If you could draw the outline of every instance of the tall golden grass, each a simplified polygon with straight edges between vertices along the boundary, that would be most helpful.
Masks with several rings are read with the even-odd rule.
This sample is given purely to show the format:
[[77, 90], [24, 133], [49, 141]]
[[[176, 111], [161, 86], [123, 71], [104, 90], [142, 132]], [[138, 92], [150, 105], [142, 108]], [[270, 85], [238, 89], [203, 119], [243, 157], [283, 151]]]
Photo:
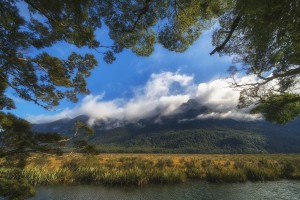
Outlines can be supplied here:
[[244, 182], [248, 180], [253, 181], [260, 181], [284, 179], [300, 179], [300, 154], [291, 154], [287, 155], [281, 154], [255, 155], [181, 155], [159, 154], [111, 154], [93, 155], [93, 156], [81, 154], [66, 155], [62, 157], [47, 156], [39, 154], [34, 154], [28, 160], [25, 169], [0, 168], [0, 178], [16, 178], [20, 179], [24, 178], [34, 185], [75, 184], [79, 184], [83, 183], [92, 184], [123, 185], [136, 185], [140, 186], [152, 183], [178, 183], [190, 180], [205, 180], [211, 182]]

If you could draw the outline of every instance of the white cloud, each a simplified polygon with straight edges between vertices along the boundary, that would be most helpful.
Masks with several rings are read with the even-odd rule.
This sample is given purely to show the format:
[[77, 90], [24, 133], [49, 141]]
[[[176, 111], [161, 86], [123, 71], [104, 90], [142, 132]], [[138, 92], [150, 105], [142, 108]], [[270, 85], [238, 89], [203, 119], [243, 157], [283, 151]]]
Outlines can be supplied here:
[[[228, 79], [218, 79], [205, 83], [200, 83], [198, 86], [196, 97], [198, 101], [216, 111], [223, 112], [232, 111], [230, 110], [235, 110], [238, 103], [239, 95], [239, 91], [235, 90], [234, 89], [230, 87], [230, 84]], [[255, 77], [253, 76], [244, 76], [246, 77], [237, 78], [237, 80], [236, 81], [242, 84], [253, 82], [255, 81]]]
[[[230, 118], [240, 120], [249, 120], [260, 119], [260, 115], [254, 115], [246, 114], [247, 110], [238, 110], [236, 106], [238, 102], [239, 92], [230, 88], [226, 79], [218, 79], [205, 83], [196, 84], [192, 75], [182, 74], [178, 72], [174, 73], [170, 72], [162, 72], [164, 73], [152, 74], [146, 85], [136, 89], [133, 97], [129, 99], [116, 99], [108, 101], [103, 101], [103, 95], [96, 96], [92, 95], [86, 96], [81, 103], [81, 104], [72, 109], [66, 109], [55, 115], [48, 115], [31, 116], [26, 119], [34, 123], [43, 123], [60, 119], [67, 117], [72, 118], [81, 115], [88, 115], [90, 118], [89, 123], [93, 124], [95, 120], [100, 119], [105, 120], [110, 119], [114, 119], [130, 121], [134, 121], [145, 118], [172, 114], [177, 111], [181, 104], [185, 103], [190, 99], [195, 99], [201, 104], [208, 107], [212, 112], [207, 114], [199, 113], [197, 119], [212, 118]], [[254, 80], [252, 77], [244, 77], [237, 80], [242, 82]]]
[[[237, 109], [237, 107], [239, 96], [239, 91], [235, 90], [229, 86], [232, 80], [226, 79], [218, 79], [205, 83], [200, 83], [197, 90], [196, 99], [204, 105], [214, 111], [206, 114], [199, 114], [196, 119], [201, 119], [214, 118], [221, 119], [228, 118], [238, 120], [261, 120], [262, 116], [259, 114], [249, 114], [250, 108], [241, 109]], [[235, 80], [240, 84], [252, 83], [256, 81], [256, 76], [245, 76], [243, 77], [239, 77]]]
[[232, 110], [234, 111], [229, 111], [221, 113], [219, 112], [213, 112], [206, 114], [201, 114], [197, 116], [197, 119], [206, 119], [211, 118], [224, 119], [228, 118], [236, 120], [250, 121], [257, 120], [261, 120], [262, 118], [263, 117], [259, 114], [251, 114], [240, 112], [236, 111], [238, 110]]
[[150, 99], [168, 95], [173, 91], [170, 91], [171, 87], [174, 83], [178, 83], [182, 87], [186, 88], [190, 85], [192, 85], [193, 78], [192, 76], [184, 75], [178, 73], [164, 72], [165, 73], [156, 74], [152, 74], [150, 80], [146, 85], [146, 86], [143, 92], [145, 93], [145, 97], [143, 98]]
[[69, 108], [64, 109], [64, 110], [57, 114], [51, 115], [38, 115], [36, 116], [30, 115], [25, 119], [33, 123], [45, 123], [54, 121], [65, 118], [72, 118], [74, 117], [73, 112], [74, 114], [74, 111], [69, 109]]
[[161, 97], [160, 100], [160, 105], [164, 106], [165, 109], [164, 110], [161, 114], [162, 115], [169, 115], [173, 113], [174, 113], [179, 106], [183, 103], [187, 102], [189, 100], [190, 96], [186, 94], [187, 95], [177, 95]]
[[208, 107], [213, 107], [219, 111], [222, 111], [235, 108], [238, 102], [239, 93], [235, 91], [228, 87], [228, 85], [225, 81], [225, 79], [219, 79], [206, 83], [202, 83], [198, 85], [198, 89], [196, 95], [199, 102], [203, 102], [203, 104], [210, 106]]
[[[111, 118], [115, 119], [133, 121], [162, 114], [163, 116], [171, 113], [183, 103], [188, 101], [190, 88], [193, 83], [193, 76], [176, 73], [166, 72], [158, 74], [152, 74], [149, 81], [147, 82], [145, 86], [138, 89], [133, 97], [127, 101], [123, 99], [117, 99], [109, 101], [103, 101], [102, 99], [103, 95], [98, 96], [90, 95], [85, 97], [80, 105], [72, 109], [65, 109], [59, 114], [47, 116], [48, 115], [30, 116], [26, 119], [34, 123], [43, 123], [60, 119], [67, 117], [75, 117], [81, 115], [88, 115], [90, 118], [89, 122], [92, 123], [97, 119], [101, 119], [106, 120]], [[172, 89], [175, 84], [178, 90]], [[183, 94], [177, 94], [179, 89]]]

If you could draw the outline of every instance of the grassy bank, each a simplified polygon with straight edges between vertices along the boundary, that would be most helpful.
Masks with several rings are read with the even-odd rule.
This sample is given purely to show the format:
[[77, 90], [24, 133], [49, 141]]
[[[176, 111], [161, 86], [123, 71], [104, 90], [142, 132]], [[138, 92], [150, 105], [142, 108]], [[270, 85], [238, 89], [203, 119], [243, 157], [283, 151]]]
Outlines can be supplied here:
[[140, 186], [152, 183], [178, 183], [190, 180], [205, 180], [211, 182], [244, 182], [248, 180], [253, 181], [262, 181], [284, 179], [300, 179], [300, 154], [294, 154], [285, 155], [281, 154], [261, 155], [179, 155], [157, 154], [104, 154], [92, 156], [78, 154], [66, 155], [59, 157], [48, 156], [36, 154], [30, 157], [26, 166], [23, 170], [7, 168], [0, 168], [0, 178], [15, 178], [20, 179], [24, 178], [34, 185], [73, 184], [87, 183], [92, 184], [125, 185], [131, 184]]

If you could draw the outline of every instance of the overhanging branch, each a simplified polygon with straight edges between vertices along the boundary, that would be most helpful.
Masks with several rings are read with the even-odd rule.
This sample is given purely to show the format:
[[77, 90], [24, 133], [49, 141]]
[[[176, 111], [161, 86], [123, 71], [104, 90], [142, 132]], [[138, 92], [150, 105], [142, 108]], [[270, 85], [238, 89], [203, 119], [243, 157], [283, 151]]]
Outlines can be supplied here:
[[216, 52], [220, 52], [223, 48], [224, 49], [225, 46], [231, 38], [233, 34], [233, 33], [236, 29], [241, 19], [241, 16], [238, 15], [233, 22], [231, 26], [231, 27], [230, 31], [229, 31], [227, 36], [223, 43], [219, 46], [215, 48], [211, 53], [210, 51], [210, 55], [212, 55]]
[[137, 17], [137, 19], [135, 20], [132, 28], [128, 30], [125, 30], [125, 32], [132, 32], [130, 33], [134, 32], [137, 26], [143, 15], [145, 15], [148, 11], [150, 7], [150, 4], [151, 0], [147, 0], [145, 1], [145, 5], [141, 10], [141, 11]]

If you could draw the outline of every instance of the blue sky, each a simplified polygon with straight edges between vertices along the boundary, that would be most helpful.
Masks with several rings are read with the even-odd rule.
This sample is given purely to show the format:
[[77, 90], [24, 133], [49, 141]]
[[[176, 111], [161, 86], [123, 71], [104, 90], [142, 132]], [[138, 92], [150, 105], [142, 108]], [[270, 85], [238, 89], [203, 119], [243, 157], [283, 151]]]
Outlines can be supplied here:
[[[161, 45], [156, 45], [154, 53], [149, 57], [139, 57], [134, 54], [130, 50], [126, 50], [116, 56], [117, 60], [112, 64], [106, 64], [102, 59], [102, 55], [93, 50], [85, 48], [78, 49], [72, 45], [64, 43], [59, 43], [48, 49], [51, 54], [65, 59], [72, 51], [83, 53], [93, 53], [100, 64], [92, 71], [92, 75], [87, 79], [88, 87], [93, 95], [104, 94], [103, 100], [109, 100], [117, 98], [131, 98], [134, 88], [145, 84], [153, 73], [170, 72], [179, 72], [183, 74], [193, 75], [196, 82], [206, 82], [226, 75], [226, 70], [231, 63], [230, 57], [219, 57], [218, 55], [210, 56], [209, 53], [213, 48], [211, 44], [211, 38], [212, 30], [208, 30], [203, 32], [200, 38], [184, 53], [179, 53], [171, 52], [165, 49]], [[67, 107], [72, 108], [76, 104], [66, 101], [62, 101], [60, 105], [54, 109], [57, 111], [48, 111], [30, 102], [27, 102], [12, 95], [17, 105], [17, 109], [11, 112], [25, 118], [29, 115], [50, 114], [54, 114]], [[108, 30], [105, 28], [96, 32], [97, 38], [104, 44], [110, 44], [111, 42], [108, 37]], [[80, 102], [84, 96], [80, 95]]]
[[[231, 64], [232, 58], [227, 56], [208, 55], [214, 48], [211, 44], [211, 39], [213, 31], [218, 25], [214, 25], [210, 30], [203, 31], [199, 39], [194, 42], [186, 52], [182, 53], [177, 53], [169, 51], [157, 43], [154, 53], [148, 57], [141, 57], [137, 56], [129, 50], [125, 50], [121, 53], [116, 55], [116, 61], [112, 64], [106, 64], [102, 59], [102, 54], [98, 53], [94, 49], [83, 48], [79, 49], [72, 45], [62, 42], [56, 44], [51, 47], [43, 50], [55, 56], [62, 58], [67, 58], [72, 51], [83, 54], [88, 53], [94, 54], [99, 64], [92, 72], [92, 74], [87, 80], [87, 84], [91, 94], [90, 96], [82, 95], [79, 96], [79, 102], [75, 104], [65, 100], [61, 101], [60, 105], [56, 107], [52, 111], [48, 111], [32, 103], [21, 99], [13, 95], [11, 91], [7, 92], [9, 96], [14, 99], [17, 109], [9, 111], [14, 114], [35, 123], [51, 121], [65, 117], [75, 117], [81, 114], [87, 114], [96, 118], [124, 117], [122, 119], [130, 120], [136, 117], [144, 117], [136, 114], [134, 111], [138, 113], [146, 107], [149, 107], [148, 111], [143, 114], [149, 116], [155, 114], [154, 110], [160, 110], [161, 113], [168, 113], [175, 110], [180, 104], [185, 102], [192, 98], [202, 99], [200, 103], [205, 104], [214, 108], [218, 107], [220, 111], [227, 113], [227, 115], [236, 117], [236, 107], [238, 96], [238, 92], [229, 91], [227, 84], [223, 79], [227, 76], [226, 71]], [[96, 38], [100, 41], [101, 45], [108, 45], [113, 44], [108, 35], [108, 29], [104, 26], [103, 28], [96, 31]], [[25, 6], [20, 4], [20, 12], [26, 18], [27, 14]], [[158, 92], [162, 93], [155, 96], [149, 94]], [[200, 87], [202, 91], [198, 91]], [[228, 100], [228, 97], [233, 98]], [[182, 81], [187, 82], [183, 84]]]

